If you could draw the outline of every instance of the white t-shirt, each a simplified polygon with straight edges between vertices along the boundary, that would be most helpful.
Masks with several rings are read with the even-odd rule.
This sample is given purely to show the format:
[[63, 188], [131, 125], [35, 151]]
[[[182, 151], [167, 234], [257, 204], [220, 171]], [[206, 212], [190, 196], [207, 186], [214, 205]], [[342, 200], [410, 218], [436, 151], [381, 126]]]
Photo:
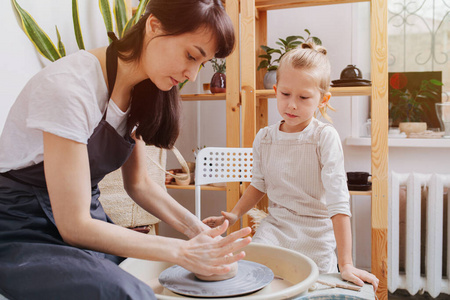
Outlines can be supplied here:
[[[48, 66], [31, 78], [17, 98], [10, 111], [0, 138], [0, 173], [22, 168], [43, 162], [43, 131], [81, 143], [86, 144], [89, 138], [101, 120], [106, 108], [108, 97], [108, 91], [98, 59], [91, 53], [82, 50], [58, 60]], [[106, 120], [123, 136], [126, 130], [126, 121], [128, 112], [121, 111], [113, 101], [109, 101]]]

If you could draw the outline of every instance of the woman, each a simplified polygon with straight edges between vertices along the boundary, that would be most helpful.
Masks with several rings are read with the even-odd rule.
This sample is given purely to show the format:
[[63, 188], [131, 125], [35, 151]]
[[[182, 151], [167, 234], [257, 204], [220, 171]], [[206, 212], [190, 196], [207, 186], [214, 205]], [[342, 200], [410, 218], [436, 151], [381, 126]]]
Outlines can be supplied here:
[[[175, 1], [151, 0], [141, 20], [120, 40], [114, 41], [109, 47], [78, 52], [61, 59], [41, 71], [28, 82], [11, 109], [0, 140], [0, 294], [16, 299], [154, 299], [154, 293], [147, 285], [120, 269], [117, 265], [124, 257], [131, 257], [172, 262], [196, 273], [206, 275], [228, 273], [230, 264], [245, 257], [243, 251], [233, 256], [226, 255], [240, 249], [250, 242], [250, 238], [238, 239], [249, 234], [250, 229], [246, 228], [224, 238], [219, 236], [226, 231], [227, 223], [217, 229], [210, 229], [179, 204], [148, 177], [145, 166], [144, 143], [167, 148], [172, 147], [179, 133], [179, 109], [177, 85], [186, 79], [195, 80], [200, 65], [215, 57], [226, 57], [234, 48], [234, 35], [232, 25], [219, 0], [181, 0]], [[190, 238], [188, 241], [141, 234], [112, 224], [98, 201], [100, 194], [97, 184], [105, 175], [121, 166], [126, 191], [136, 203]]]

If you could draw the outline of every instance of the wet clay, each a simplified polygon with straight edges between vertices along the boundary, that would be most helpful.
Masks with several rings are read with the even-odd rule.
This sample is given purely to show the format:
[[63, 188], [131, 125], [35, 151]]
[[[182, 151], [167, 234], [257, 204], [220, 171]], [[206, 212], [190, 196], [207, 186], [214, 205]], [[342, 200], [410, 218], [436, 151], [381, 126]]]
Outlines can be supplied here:
[[205, 281], [220, 281], [232, 278], [237, 274], [238, 270], [238, 263], [236, 262], [230, 265], [231, 269], [228, 273], [222, 274], [213, 275], [209, 276], [205, 276], [198, 274], [193, 274], [199, 279]]

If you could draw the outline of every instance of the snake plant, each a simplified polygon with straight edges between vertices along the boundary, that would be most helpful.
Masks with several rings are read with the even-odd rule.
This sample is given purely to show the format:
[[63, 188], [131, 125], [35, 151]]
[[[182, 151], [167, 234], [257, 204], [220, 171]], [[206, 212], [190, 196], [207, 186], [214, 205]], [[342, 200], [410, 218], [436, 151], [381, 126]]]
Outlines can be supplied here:
[[[21, 7], [16, 0], [12, 0], [13, 5], [20, 19], [23, 30], [40, 54], [51, 61], [54, 61], [66, 55], [64, 45], [62, 41], [57, 26], [56, 30], [58, 41], [57, 48], [49, 37], [28, 12]], [[125, 0], [114, 0], [113, 12], [116, 25], [116, 34], [119, 38], [133, 25], [137, 22], [145, 10], [146, 6], [150, 0], [141, 0], [135, 14], [132, 18], [128, 19], [126, 12], [127, 9]], [[76, 40], [79, 49], [85, 49], [79, 18], [78, 0], [72, 0], [72, 15]], [[105, 25], [106, 31], [113, 31], [113, 20], [109, 3], [109, 0], [99, 0], [99, 6]]]
[[[12, 0], [14, 7], [20, 18], [23, 30], [40, 54], [51, 61], [54, 61], [66, 55], [64, 44], [63, 45], [57, 26], [56, 30], [58, 41], [58, 48], [49, 37], [36, 22], [29, 13], [20, 6], [16, 0]], [[127, 30], [136, 24], [145, 11], [146, 6], [150, 0], [141, 0], [134, 15], [128, 20], [126, 13], [127, 9], [125, 0], [114, 0], [114, 6], [113, 10], [116, 27], [116, 34], [120, 39]], [[72, 0], [72, 14], [76, 41], [79, 49], [85, 49], [79, 18], [78, 0]], [[103, 18], [107, 33], [113, 31], [113, 20], [109, 0], [99, 0], [99, 8]], [[188, 80], [178, 84], [180, 91]]]

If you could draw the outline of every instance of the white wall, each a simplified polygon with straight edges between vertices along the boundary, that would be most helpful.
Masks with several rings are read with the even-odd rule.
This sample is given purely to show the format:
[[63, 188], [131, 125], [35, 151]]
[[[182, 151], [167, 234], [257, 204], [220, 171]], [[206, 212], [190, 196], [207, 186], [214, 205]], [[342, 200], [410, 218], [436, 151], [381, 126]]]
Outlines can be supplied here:
[[[3, 40], [0, 52], [0, 128], [2, 128], [11, 105], [27, 81], [44, 66], [50, 62], [39, 54], [22, 30], [18, 20], [15, 15], [12, 0], [0, 1], [0, 16], [3, 26]], [[71, 6], [72, 1], [32, 0], [17, 0], [20, 6], [30, 14], [55, 43], [57, 43], [55, 25], [57, 25], [63, 42], [66, 48], [66, 53], [72, 53], [78, 50], [73, 29]], [[107, 45], [106, 32], [98, 5], [98, 1], [79, 1], [79, 11], [81, 27], [84, 37], [85, 49], [90, 49]]]

